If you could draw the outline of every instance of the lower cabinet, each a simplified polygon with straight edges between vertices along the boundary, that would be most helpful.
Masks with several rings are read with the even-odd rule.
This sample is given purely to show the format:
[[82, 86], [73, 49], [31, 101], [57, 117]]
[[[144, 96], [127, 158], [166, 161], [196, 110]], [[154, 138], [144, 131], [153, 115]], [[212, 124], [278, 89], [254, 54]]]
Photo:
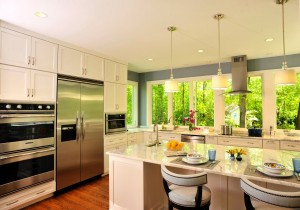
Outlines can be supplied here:
[[15, 209], [20, 209], [31, 204], [40, 201], [41, 199], [45, 199], [48, 196], [52, 196], [52, 194], [56, 189], [56, 185], [55, 181], [51, 181], [51, 182], [44, 183], [15, 193], [11, 195], [10, 195], [0, 198], [0, 209], [2, 210]]
[[262, 139], [260, 138], [256, 139], [252, 138], [241, 138], [223, 137], [218, 137], [218, 144], [220, 145], [233, 146], [250, 147], [258, 148], [262, 148]]
[[279, 150], [280, 146], [279, 140], [275, 140], [263, 139], [263, 149], [272, 149]]
[[205, 136], [205, 143], [208, 144], [218, 144], [218, 137], [212, 136], [207, 136], [209, 135]]
[[108, 135], [104, 136], [104, 174], [110, 173], [109, 172], [109, 159], [107, 154], [106, 153], [106, 152], [121, 149], [127, 147], [127, 133], [122, 134]]
[[159, 132], [158, 137], [159, 140], [167, 140], [165, 141], [174, 140], [181, 141], [181, 134], [171, 133], [167, 133]]
[[289, 150], [296, 151], [300, 151], [300, 141], [291, 141], [285, 140], [283, 141], [284, 140], [280, 141], [280, 149], [283, 150]]

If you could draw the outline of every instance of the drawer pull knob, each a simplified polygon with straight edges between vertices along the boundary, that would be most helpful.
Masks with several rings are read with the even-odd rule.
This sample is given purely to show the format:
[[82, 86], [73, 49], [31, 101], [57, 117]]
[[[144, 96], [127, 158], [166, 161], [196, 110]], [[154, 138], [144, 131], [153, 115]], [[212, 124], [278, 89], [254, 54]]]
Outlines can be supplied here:
[[9, 206], [18, 202], [18, 200], [15, 200], [15, 201], [5, 204], [8, 206]]

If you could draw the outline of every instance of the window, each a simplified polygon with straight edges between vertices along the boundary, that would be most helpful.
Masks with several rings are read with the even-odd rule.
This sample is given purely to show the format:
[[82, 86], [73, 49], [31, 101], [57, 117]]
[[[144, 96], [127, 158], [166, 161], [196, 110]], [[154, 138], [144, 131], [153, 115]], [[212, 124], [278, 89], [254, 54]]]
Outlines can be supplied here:
[[[225, 123], [234, 127], [247, 128], [255, 126], [261, 128], [262, 126], [262, 82], [260, 76], [253, 76], [248, 78], [248, 88], [252, 93], [244, 95], [233, 95], [225, 94]], [[231, 91], [231, 82], [229, 82], [229, 88], [225, 92]]]
[[211, 86], [211, 80], [207, 80], [205, 81], [195, 81], [193, 82], [194, 94], [194, 105], [196, 112], [196, 126], [214, 126], [214, 93]]
[[277, 86], [276, 89], [276, 104], [277, 124], [277, 128], [280, 129], [287, 129], [300, 130], [300, 73], [298, 73], [297, 76], [297, 83], [296, 85], [288, 86]]
[[190, 89], [190, 83], [188, 82], [182, 82], [178, 84], [179, 88], [179, 92], [173, 93], [173, 116], [174, 124], [179, 125], [184, 125], [184, 117], [188, 117], [189, 115]]
[[138, 97], [137, 99], [138, 92], [137, 94], [138, 88], [138, 83], [136, 82], [128, 81], [127, 90], [127, 126], [130, 127], [137, 127], [138, 123], [137, 119], [138, 103]]
[[166, 92], [165, 94], [164, 85], [162, 84], [154, 84], [156, 85], [152, 85], [152, 123], [155, 124], [161, 124], [162, 122], [166, 124], [168, 123], [168, 96]]

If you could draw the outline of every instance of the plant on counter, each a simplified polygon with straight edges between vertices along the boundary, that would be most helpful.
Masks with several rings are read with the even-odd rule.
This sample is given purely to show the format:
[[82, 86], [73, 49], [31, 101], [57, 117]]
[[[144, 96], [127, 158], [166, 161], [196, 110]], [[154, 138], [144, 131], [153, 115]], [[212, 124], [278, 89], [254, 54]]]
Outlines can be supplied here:
[[239, 149], [241, 150], [237, 150], [237, 155], [236, 159], [237, 161], [241, 161], [242, 160], [242, 156], [240, 155], [246, 155], [247, 154], [245, 150], [243, 149]]
[[230, 153], [230, 160], [235, 160], [235, 156], [233, 156], [237, 153], [237, 149], [228, 149], [230, 150], [226, 151], [229, 155]]
[[196, 111], [192, 110], [190, 110], [189, 113], [189, 117], [185, 117], [183, 118], [186, 126], [187, 125], [189, 126], [189, 130], [191, 131], [194, 130], [198, 130], [201, 128], [196, 128], [195, 125], [195, 115]]

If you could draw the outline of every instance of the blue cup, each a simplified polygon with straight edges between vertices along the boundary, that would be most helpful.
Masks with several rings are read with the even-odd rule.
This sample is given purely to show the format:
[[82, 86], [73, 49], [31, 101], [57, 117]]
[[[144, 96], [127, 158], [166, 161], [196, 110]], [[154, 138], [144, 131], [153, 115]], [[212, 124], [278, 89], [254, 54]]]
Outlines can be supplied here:
[[293, 166], [294, 170], [296, 173], [300, 173], [300, 158], [292, 158]]
[[214, 161], [216, 157], [216, 150], [214, 149], [209, 149], [208, 152], [209, 161]]

